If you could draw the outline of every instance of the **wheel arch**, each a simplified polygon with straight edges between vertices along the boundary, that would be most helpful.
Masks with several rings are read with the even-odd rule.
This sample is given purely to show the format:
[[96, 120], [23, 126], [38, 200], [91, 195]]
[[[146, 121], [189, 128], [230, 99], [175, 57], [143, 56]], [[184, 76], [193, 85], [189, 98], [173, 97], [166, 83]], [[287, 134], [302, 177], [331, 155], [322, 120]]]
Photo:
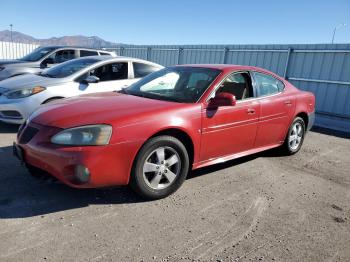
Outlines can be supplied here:
[[166, 135], [171, 136], [176, 138], [181, 142], [182, 142], [187, 150], [189, 156], [190, 162], [190, 164], [191, 166], [194, 160], [194, 156], [195, 152], [194, 145], [193, 141], [190, 135], [185, 131], [179, 128], [166, 128], [168, 129], [164, 129], [157, 132], [148, 138], [145, 142], [152, 138], [159, 136]]
[[302, 118], [305, 124], [305, 129], [306, 131], [309, 123], [309, 119], [308, 114], [304, 111], [300, 111], [294, 115], [295, 116], [291, 118], [290, 122], [285, 134], [283, 142], [285, 140], [288, 134], [290, 126], [291, 126], [295, 118], [300, 117]]
[[[129, 171], [130, 175], [132, 173], [131, 172], [134, 167], [136, 159], [143, 146], [144, 146], [146, 142], [155, 137], [166, 135], [171, 136], [176, 138], [181, 142], [183, 143], [189, 155], [189, 159], [190, 169], [192, 169], [192, 165], [194, 161], [195, 153], [195, 147], [193, 141], [191, 137], [187, 132], [180, 128], [172, 127], [171, 127], [164, 129], [160, 130], [155, 133], [151, 135], [146, 139], [143, 142], [139, 147], [136, 152], [132, 159], [131, 166], [130, 164]], [[130, 176], [128, 179], [128, 183], [130, 183]]]
[[302, 118], [305, 124], [305, 130], [307, 130], [309, 122], [309, 117], [307, 113], [302, 111], [302, 112], [297, 113], [293, 120], [297, 117], [298, 117]]
[[60, 99], [64, 99], [66, 97], [58, 96], [53, 96], [55, 97], [51, 97], [47, 99], [43, 102], [41, 103], [44, 104], [45, 104], [51, 101], [52, 100]]

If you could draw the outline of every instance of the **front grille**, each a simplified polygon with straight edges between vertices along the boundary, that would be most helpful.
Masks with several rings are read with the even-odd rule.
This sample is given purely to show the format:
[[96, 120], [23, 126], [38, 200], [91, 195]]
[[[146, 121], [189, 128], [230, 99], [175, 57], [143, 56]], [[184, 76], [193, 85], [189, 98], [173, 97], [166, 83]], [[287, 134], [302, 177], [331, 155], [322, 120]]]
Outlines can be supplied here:
[[11, 110], [8, 110], [4, 111], [0, 111], [0, 113], [4, 116], [2, 117], [15, 118], [22, 118], [21, 114], [17, 111]]
[[29, 142], [30, 142], [31, 139], [37, 134], [39, 130], [33, 127], [29, 126], [27, 126], [22, 132], [22, 133], [19, 140], [20, 144], [25, 144]]

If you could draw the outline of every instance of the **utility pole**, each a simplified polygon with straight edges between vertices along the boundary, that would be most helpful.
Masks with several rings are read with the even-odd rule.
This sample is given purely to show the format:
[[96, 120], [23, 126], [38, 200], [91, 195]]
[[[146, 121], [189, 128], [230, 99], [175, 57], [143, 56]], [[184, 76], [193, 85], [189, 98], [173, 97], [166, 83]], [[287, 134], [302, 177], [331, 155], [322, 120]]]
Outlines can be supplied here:
[[345, 26], [347, 25], [344, 23], [342, 23], [338, 25], [334, 28], [333, 32], [332, 41], [331, 43], [334, 44], [334, 40], [336, 32], [340, 27]]
[[8, 25], [10, 26], [10, 33], [11, 43], [13, 43], [13, 38], [12, 33], [13, 29], [12, 31], [13, 25], [13, 24]]

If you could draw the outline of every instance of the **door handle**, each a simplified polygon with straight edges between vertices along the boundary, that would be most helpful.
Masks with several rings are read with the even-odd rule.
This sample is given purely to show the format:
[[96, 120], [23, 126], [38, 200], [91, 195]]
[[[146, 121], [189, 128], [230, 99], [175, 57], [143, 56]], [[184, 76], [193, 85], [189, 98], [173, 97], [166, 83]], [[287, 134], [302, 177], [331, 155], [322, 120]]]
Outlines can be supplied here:
[[293, 103], [289, 100], [285, 101], [284, 100], [284, 104], [288, 106], [291, 106], [292, 104]]
[[247, 113], [250, 114], [255, 114], [255, 109], [251, 108], [249, 108], [248, 110], [247, 108]]

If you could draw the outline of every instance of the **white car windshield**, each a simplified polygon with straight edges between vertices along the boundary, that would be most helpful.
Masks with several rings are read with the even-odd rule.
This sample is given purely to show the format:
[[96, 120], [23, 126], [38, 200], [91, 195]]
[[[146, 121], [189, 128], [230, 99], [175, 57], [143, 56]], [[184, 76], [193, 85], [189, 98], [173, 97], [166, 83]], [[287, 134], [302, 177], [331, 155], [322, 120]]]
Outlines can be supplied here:
[[100, 61], [101, 60], [90, 58], [82, 58], [84, 59], [71, 60], [57, 65], [49, 69], [45, 70], [41, 73], [41, 76], [53, 78], [62, 78], [67, 77], [77, 72], [82, 70], [91, 65]]
[[56, 49], [55, 47], [41, 47], [36, 49], [32, 52], [21, 58], [18, 60], [29, 62], [33, 62], [38, 61], [42, 58], [47, 54]]
[[122, 90], [122, 92], [132, 95], [139, 96], [161, 100], [165, 100], [186, 103], [195, 103], [203, 94], [221, 72], [221, 70], [196, 67], [170, 67], [151, 74], [147, 76], [138, 82], [132, 85], [128, 88]]

